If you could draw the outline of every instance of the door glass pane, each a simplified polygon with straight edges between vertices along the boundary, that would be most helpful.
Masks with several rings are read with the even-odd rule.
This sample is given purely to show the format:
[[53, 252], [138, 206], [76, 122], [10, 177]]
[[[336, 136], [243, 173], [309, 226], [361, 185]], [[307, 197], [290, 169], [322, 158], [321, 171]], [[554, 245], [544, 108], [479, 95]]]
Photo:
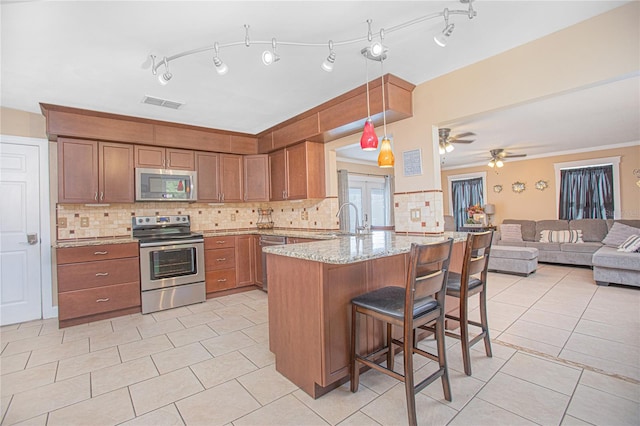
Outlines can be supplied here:
[[386, 226], [387, 224], [385, 198], [385, 193], [384, 189], [372, 188], [370, 191], [371, 219], [371, 226]]
[[[361, 216], [363, 211], [363, 202], [362, 189], [355, 187], [349, 187], [349, 201], [357, 206], [358, 212]], [[349, 210], [350, 226], [349, 232], [355, 232], [356, 217], [356, 213], [354, 207], [348, 206]], [[358, 224], [362, 217], [358, 217]]]

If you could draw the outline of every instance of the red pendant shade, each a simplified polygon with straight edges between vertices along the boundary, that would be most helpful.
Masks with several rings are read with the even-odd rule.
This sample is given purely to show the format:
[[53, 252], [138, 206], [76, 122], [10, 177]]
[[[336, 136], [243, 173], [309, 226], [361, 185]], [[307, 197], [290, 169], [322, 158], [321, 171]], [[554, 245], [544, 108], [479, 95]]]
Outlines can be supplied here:
[[367, 151], [376, 150], [378, 146], [378, 138], [375, 132], [374, 126], [371, 118], [368, 118], [365, 123], [363, 133], [361, 137], [360, 142], [361, 149]]

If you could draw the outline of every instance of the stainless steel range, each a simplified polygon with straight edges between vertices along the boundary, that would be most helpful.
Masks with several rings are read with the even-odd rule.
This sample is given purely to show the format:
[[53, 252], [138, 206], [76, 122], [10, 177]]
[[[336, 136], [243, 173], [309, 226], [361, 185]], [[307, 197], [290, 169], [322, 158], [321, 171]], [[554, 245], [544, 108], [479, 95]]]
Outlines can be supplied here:
[[138, 216], [132, 218], [132, 236], [140, 241], [140, 266], [142, 310], [143, 314], [206, 301], [204, 257], [204, 239], [202, 234], [190, 232], [190, 218], [187, 214], [173, 216]]

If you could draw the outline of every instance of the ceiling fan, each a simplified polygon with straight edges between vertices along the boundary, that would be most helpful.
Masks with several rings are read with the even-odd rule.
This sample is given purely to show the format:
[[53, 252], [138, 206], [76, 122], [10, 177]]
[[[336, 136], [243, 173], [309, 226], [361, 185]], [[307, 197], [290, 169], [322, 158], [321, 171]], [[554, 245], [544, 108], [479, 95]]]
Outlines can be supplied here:
[[455, 136], [450, 136], [451, 128], [439, 128], [439, 151], [440, 155], [453, 151], [454, 148], [453, 143], [463, 143], [468, 144], [474, 142], [474, 140], [462, 139], [471, 136], [475, 136], [475, 134], [471, 132], [467, 132], [459, 134]]
[[493, 168], [495, 167], [500, 168], [504, 166], [504, 162], [502, 160], [506, 158], [510, 158], [525, 157], [527, 154], [510, 154], [503, 150], [505, 149], [490, 149], [491, 159], [488, 164], [489, 167]]

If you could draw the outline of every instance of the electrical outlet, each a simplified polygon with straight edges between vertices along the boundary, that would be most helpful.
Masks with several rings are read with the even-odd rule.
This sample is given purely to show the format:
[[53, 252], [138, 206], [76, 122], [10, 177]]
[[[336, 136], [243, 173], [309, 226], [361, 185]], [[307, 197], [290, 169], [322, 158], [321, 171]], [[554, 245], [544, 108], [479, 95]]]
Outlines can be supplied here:
[[83, 227], [89, 227], [89, 218], [87, 217], [81, 217], [80, 226]]
[[59, 228], [67, 228], [67, 218], [63, 217], [59, 218], [58, 219], [58, 223], [57, 223]]
[[231, 221], [236, 221], [236, 214], [231, 214]]
[[421, 220], [421, 213], [420, 209], [416, 208], [417, 209], [411, 209], [410, 212], [410, 217], [411, 221], [418, 222]]
[[309, 218], [309, 216], [308, 211], [302, 211], [301, 214], [301, 220], [308, 220]]

